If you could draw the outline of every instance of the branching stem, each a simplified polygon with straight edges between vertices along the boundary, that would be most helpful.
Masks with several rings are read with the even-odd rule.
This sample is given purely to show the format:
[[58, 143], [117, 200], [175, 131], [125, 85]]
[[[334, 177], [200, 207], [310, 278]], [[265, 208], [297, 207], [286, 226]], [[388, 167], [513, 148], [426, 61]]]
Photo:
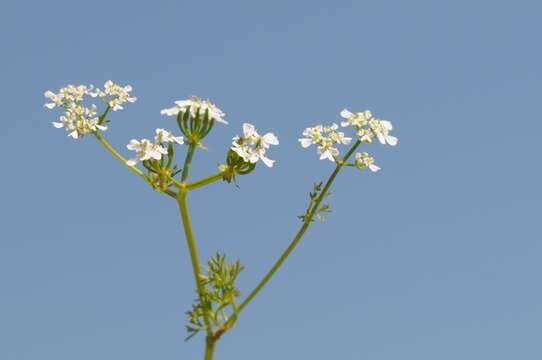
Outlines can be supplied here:
[[195, 181], [186, 185], [186, 189], [189, 190], [193, 190], [207, 185], [222, 179], [223, 175], [223, 172], [219, 172], [217, 173], [209, 176]]
[[[237, 315], [247, 306], [268, 282], [282, 265], [299, 243], [311, 223], [318, 208], [323, 199], [324, 199], [336, 177], [344, 165], [360, 144], [361, 143], [358, 139], [341, 160], [337, 162], [337, 165], [326, 182], [324, 187], [316, 200], [315, 204], [291, 242], [278, 259], [273, 266], [266, 274], [258, 284], [241, 303], [238, 308]], [[237, 316], [230, 318], [231, 321]], [[225, 323], [226, 327], [231, 324]]]
[[[127, 160], [110, 145], [102, 136], [98, 131], [91, 132], [98, 141], [106, 150], [127, 167], [131, 171], [143, 179], [149, 185], [154, 188], [154, 186], [145, 175], [141, 170], [134, 166], [127, 165]], [[168, 189], [160, 191], [173, 198], [176, 198], [176, 193]]]

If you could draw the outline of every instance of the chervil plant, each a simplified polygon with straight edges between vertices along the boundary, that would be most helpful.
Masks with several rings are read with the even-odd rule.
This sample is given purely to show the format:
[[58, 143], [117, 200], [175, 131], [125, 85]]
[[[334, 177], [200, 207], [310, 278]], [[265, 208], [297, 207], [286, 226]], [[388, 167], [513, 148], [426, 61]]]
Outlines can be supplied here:
[[[278, 138], [272, 133], [260, 134], [252, 124], [246, 123], [242, 124], [242, 134], [234, 137], [230, 148], [226, 151], [225, 162], [220, 164], [215, 172], [204, 178], [189, 181], [189, 174], [196, 150], [206, 148], [201, 141], [213, 130], [216, 123], [227, 125], [224, 112], [210, 101], [195, 97], [175, 102], [175, 106], [161, 110], [161, 114], [175, 118], [180, 135], [158, 127], [151, 139], [130, 139], [126, 147], [132, 154], [128, 160], [111, 146], [102, 135], [108, 128], [110, 113], [122, 110], [125, 104], [135, 102], [136, 98], [131, 96], [132, 86], [122, 86], [107, 80], [102, 89], [83, 85], [69, 85], [56, 92], [47, 91], [44, 96], [50, 101], [44, 105], [49, 109], [60, 108], [61, 114], [58, 120], [52, 123], [56, 128], [64, 128], [72, 139], [81, 139], [87, 135], [94, 138], [117, 159], [156, 191], [173, 199], [178, 203], [191, 262], [197, 295], [197, 299], [187, 314], [187, 340], [201, 332], [205, 334], [205, 360], [212, 359], [217, 341], [235, 325], [244, 309], [264, 287], [296, 247], [315, 218], [323, 221], [325, 214], [331, 212], [329, 204], [323, 204], [336, 177], [343, 168], [350, 167], [362, 170], [366, 168], [373, 172], [381, 170], [367, 152], [356, 152], [361, 145], [369, 145], [375, 142], [395, 146], [399, 140], [390, 134], [393, 125], [388, 121], [377, 119], [369, 111], [351, 112], [345, 109], [339, 113], [342, 118], [340, 125], [353, 133], [352, 137], [346, 136], [335, 123], [305, 128], [299, 141], [303, 149], [315, 145], [319, 158], [333, 163], [334, 168], [326, 181], [314, 184], [305, 213], [299, 215], [301, 225], [291, 242], [260, 282], [242, 300], [235, 282], [243, 268], [240, 262], [228, 263], [224, 254], [217, 254], [207, 261], [207, 266], [201, 267], [187, 205], [187, 197], [190, 192], [219, 181], [236, 184], [237, 177], [253, 173], [259, 161], [268, 167], [273, 167], [275, 161], [268, 158], [267, 153], [270, 148], [279, 144]], [[185, 151], [184, 161], [177, 163], [175, 155]], [[349, 146], [341, 158], [340, 146]], [[100, 100], [98, 106], [93, 100]]]

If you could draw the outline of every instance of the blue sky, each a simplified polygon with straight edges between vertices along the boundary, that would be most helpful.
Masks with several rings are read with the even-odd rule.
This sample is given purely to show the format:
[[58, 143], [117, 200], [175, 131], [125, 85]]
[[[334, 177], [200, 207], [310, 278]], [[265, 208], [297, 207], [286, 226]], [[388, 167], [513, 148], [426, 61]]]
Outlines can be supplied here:
[[57, 115], [43, 108], [43, 92], [69, 83], [100, 84], [109, 79], [133, 85], [138, 101], [115, 115], [106, 137], [121, 150], [130, 138], [148, 137], [156, 127], [175, 128], [172, 119], [159, 116], [159, 110], [192, 94], [213, 99], [227, 114], [230, 126], [216, 126], [207, 142], [209, 152], [196, 154], [194, 177], [210, 174], [244, 121], [253, 122], [262, 132], [273, 131], [282, 143], [269, 155], [278, 161], [272, 170], [260, 165], [255, 173], [240, 179], [240, 189], [220, 183], [190, 195], [190, 205], [202, 258], [221, 250], [247, 265], [239, 284], [245, 295], [257, 282], [296, 232], [312, 183], [328, 177], [332, 163], [319, 161], [313, 150], [300, 149], [297, 139], [306, 126], [339, 120], [338, 113], [344, 107], [359, 111], [367, 109], [393, 122], [400, 142], [396, 148], [370, 148], [383, 170], [376, 174], [345, 169], [335, 184], [330, 201], [333, 211], [324, 224], [316, 223], [286, 265], [242, 315], [238, 324], [218, 345], [216, 359], [443, 359], [541, 359], [542, 309], [540, 211], [540, 155], [541, 5], [534, 1], [277, 1], [125, 2], [3, 1], [0, 7], [2, 130], [0, 136], [4, 168], [0, 181], [3, 236], [0, 245], [0, 358], [8, 360], [53, 359], [201, 359], [202, 337], [184, 343], [184, 315], [194, 296], [192, 275], [175, 202], [153, 192], [89, 138], [75, 142], [50, 125]]

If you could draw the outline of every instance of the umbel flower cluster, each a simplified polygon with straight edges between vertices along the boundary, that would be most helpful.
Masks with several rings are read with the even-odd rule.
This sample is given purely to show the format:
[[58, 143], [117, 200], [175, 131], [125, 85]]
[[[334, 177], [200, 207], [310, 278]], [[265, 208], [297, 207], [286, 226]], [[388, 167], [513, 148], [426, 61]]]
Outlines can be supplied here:
[[[57, 107], [63, 108], [64, 112], [60, 117], [58, 122], [53, 122], [53, 125], [58, 128], [65, 128], [69, 133], [72, 138], [77, 139], [86, 134], [99, 130], [104, 131], [108, 129], [105, 125], [105, 115], [110, 109], [114, 111], [123, 109], [123, 104], [127, 102], [135, 102], [136, 98], [130, 96], [132, 86], [121, 86], [110, 81], [104, 83], [104, 89], [94, 88], [91, 84], [90, 86], [80, 85], [76, 86], [70, 85], [60, 89], [56, 94], [51, 91], [46, 91], [44, 96], [51, 101], [44, 105], [50, 109]], [[106, 103], [107, 106], [103, 116], [97, 116], [97, 107], [95, 104], [85, 105], [85, 101], [89, 98], [98, 98]]]
[[[343, 109], [340, 114], [344, 120], [340, 123], [342, 127], [351, 127], [355, 132], [356, 137], [360, 142], [368, 144], [372, 143], [375, 136], [380, 143], [395, 146], [399, 140], [388, 133], [393, 129], [391, 122], [374, 118], [370, 111], [359, 112], [353, 113], [346, 109]], [[352, 141], [352, 137], [346, 137], [344, 133], [336, 130], [340, 127], [335, 123], [328, 126], [320, 125], [313, 127], [306, 128], [303, 132], [304, 137], [299, 139], [302, 147], [306, 148], [312, 145], [317, 145], [317, 152], [322, 160], [327, 159], [333, 162], [337, 162], [340, 152], [336, 145], [349, 145]], [[380, 170], [380, 167], [374, 165], [374, 158], [370, 157], [367, 152], [356, 153], [354, 165], [360, 169], [367, 167], [374, 172]]]
[[[107, 80], [102, 89], [84, 85], [68, 85], [57, 92], [45, 91], [45, 97], [51, 101], [45, 104], [48, 109], [63, 108], [63, 113], [53, 125], [58, 128], [64, 128], [72, 138], [78, 139], [89, 133], [107, 130], [105, 117], [109, 110], [122, 110], [125, 102], [136, 102], [136, 97], [130, 96], [132, 89], [130, 85], [122, 86]], [[393, 127], [390, 121], [375, 118], [370, 111], [354, 112], [344, 109], [339, 113], [342, 118], [341, 127], [352, 127], [358, 140], [369, 145], [375, 137], [380, 143], [396, 146], [398, 138], [389, 134]], [[253, 164], [260, 160], [270, 168], [275, 163], [265, 155], [270, 146], [280, 144], [278, 139], [272, 132], [260, 136], [253, 124], [245, 123], [242, 125], [243, 135], [234, 137], [231, 148], [244, 162]], [[337, 145], [351, 145], [352, 137], [345, 136], [344, 132], [338, 131], [339, 127], [336, 123], [305, 128], [299, 141], [303, 149], [315, 144], [320, 158], [338, 162], [340, 153]], [[185, 144], [183, 136], [175, 136], [170, 132], [158, 127], [153, 141], [144, 138], [140, 140], [131, 139], [126, 148], [137, 153], [126, 163], [134, 167], [138, 162], [148, 160], [162, 160], [162, 157], [168, 154], [168, 147], [173, 144]], [[176, 101], [174, 106], [160, 110], [161, 115], [178, 117], [188, 113], [194, 119], [202, 115], [222, 124], [228, 124], [225, 113], [209, 100], [204, 100], [193, 96], [187, 99]], [[355, 155], [354, 166], [362, 169], [366, 167], [375, 172], [381, 169], [374, 164], [374, 159], [366, 152], [360, 152]], [[106, 104], [104, 112], [99, 116], [96, 104], [84, 105], [89, 98], [98, 98]]]
[[[224, 163], [220, 163], [217, 170], [208, 176], [194, 180], [188, 179], [196, 150], [207, 150], [203, 142], [217, 123], [228, 125], [225, 113], [211, 101], [193, 96], [187, 99], [175, 101], [173, 106], [161, 110], [160, 114], [174, 119], [179, 132], [164, 129], [161, 124], [150, 137], [129, 140], [125, 148], [132, 153], [127, 159], [104, 139], [103, 134], [108, 128], [110, 113], [124, 109], [125, 104], [136, 102], [131, 85], [121, 85], [108, 80], [101, 89], [90, 85], [67, 85], [56, 92], [46, 91], [44, 95], [47, 99], [46, 109], [61, 109], [60, 117], [52, 123], [54, 127], [66, 129], [70, 138], [80, 139], [88, 135], [92, 136], [110, 153], [155, 190], [176, 200], [178, 204], [192, 267], [197, 295], [195, 303], [187, 313], [188, 339], [201, 332], [205, 333], [205, 360], [212, 359], [217, 341], [234, 326], [243, 310], [265, 286], [296, 247], [314, 219], [324, 220], [324, 214], [331, 212], [330, 206], [323, 203], [337, 175], [343, 168], [350, 167], [362, 170], [366, 168], [373, 172], [380, 170], [372, 156], [366, 151], [357, 151], [360, 146], [366, 146], [376, 143], [393, 146], [397, 145], [398, 139], [390, 134], [393, 127], [391, 122], [374, 117], [370, 111], [354, 112], [345, 109], [340, 112], [340, 126], [336, 123], [314, 125], [305, 129], [299, 139], [300, 147], [307, 148], [314, 145], [319, 158], [334, 163], [334, 168], [327, 180], [315, 184], [309, 195], [309, 203], [303, 215], [299, 216], [302, 224], [290, 243], [263, 278], [243, 300], [239, 299], [241, 292], [234, 283], [244, 268], [239, 261], [227, 264], [225, 255], [218, 253], [208, 261], [206, 269], [201, 267], [190, 219], [187, 202], [188, 193], [222, 180], [227, 183], [236, 182], [236, 176], [253, 173], [259, 161], [271, 169], [276, 162], [268, 157], [268, 151], [279, 143], [278, 137], [270, 132], [260, 134], [254, 125], [247, 122], [242, 124], [242, 133], [232, 137], [231, 145], [226, 151]], [[176, 155], [184, 149], [184, 161], [176, 161]], [[342, 156], [342, 146], [349, 146]], [[340, 130], [351, 131], [351, 136]]]

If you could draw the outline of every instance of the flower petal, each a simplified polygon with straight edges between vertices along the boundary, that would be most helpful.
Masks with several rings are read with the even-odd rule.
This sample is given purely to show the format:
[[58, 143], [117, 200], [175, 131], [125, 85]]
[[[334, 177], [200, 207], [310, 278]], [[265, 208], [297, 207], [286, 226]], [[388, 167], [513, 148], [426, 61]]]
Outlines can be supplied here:
[[386, 139], [388, 144], [391, 146], [396, 146], [398, 142], [398, 138], [390, 135], [388, 135]]
[[260, 158], [261, 158], [262, 162], [264, 162], [265, 165], [269, 167], [273, 167], [275, 160], [272, 160], [262, 155]]
[[266, 134], [262, 136], [264, 143], [272, 145], [278, 145], [279, 143], [279, 141], [277, 137], [272, 133], [266, 133]]
[[250, 137], [257, 136], [258, 135], [254, 126], [255, 125], [253, 125], [249, 123], [245, 123], [242, 125], [244, 136], [244, 137], [248, 138]]
[[346, 119], [347, 119], [351, 118], [354, 114], [348, 110], [347, 109], [343, 109], [340, 113], [340, 116]]
[[300, 145], [304, 148], [310, 147], [309, 146], [312, 144], [312, 140], [308, 138], [301, 138], [297, 140], [302, 144]]

